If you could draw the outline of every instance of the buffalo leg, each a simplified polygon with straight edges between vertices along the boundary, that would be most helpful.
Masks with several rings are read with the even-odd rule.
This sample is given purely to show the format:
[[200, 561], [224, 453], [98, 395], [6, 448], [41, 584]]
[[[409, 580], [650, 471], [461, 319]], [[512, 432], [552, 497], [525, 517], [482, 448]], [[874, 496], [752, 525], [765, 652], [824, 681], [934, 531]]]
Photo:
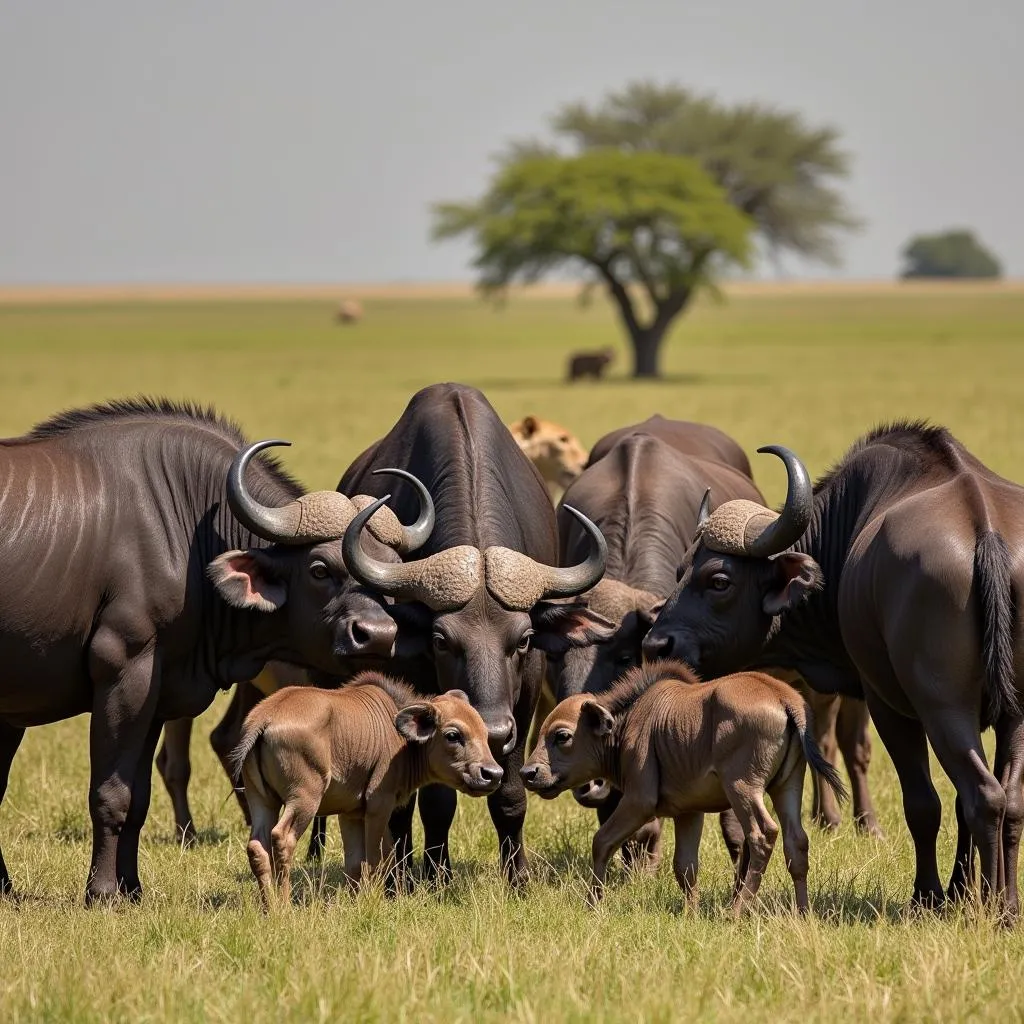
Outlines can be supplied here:
[[734, 812], [731, 809], [720, 813], [719, 818], [720, 829], [729, 856], [734, 868], [738, 870], [744, 850], [744, 833]]
[[400, 883], [407, 891], [411, 891], [413, 882], [411, 870], [412, 866], [413, 848], [412, 841], [413, 819], [417, 796], [414, 792], [406, 805], [395, 808], [388, 824], [394, 843], [394, 852], [396, 864], [396, 873]]
[[966, 819], [962, 800], [958, 794], [955, 801], [955, 810], [957, 825], [957, 843], [953, 868], [946, 893], [948, 899], [955, 902], [960, 902], [966, 899], [973, 890], [975, 879], [975, 848], [972, 834]]
[[692, 906], [696, 905], [699, 846], [704, 824], [704, 815], [700, 813], [680, 815], [674, 819], [675, 831], [675, 847], [673, 861], [674, 874], [687, 903]]
[[587, 900], [591, 905], [595, 905], [602, 899], [608, 865], [611, 858], [626, 840], [654, 816], [655, 804], [651, 802], [642, 802], [625, 795], [609, 818], [595, 834], [592, 845], [592, 865], [593, 877]]
[[[836, 727], [837, 741], [851, 781], [854, 820], [857, 830], [868, 835], [880, 838], [884, 835], [878, 824], [868, 785], [868, 770], [871, 758], [870, 715], [865, 701], [845, 696], [840, 698]], [[822, 785], [815, 775], [816, 788], [827, 790], [831, 800], [836, 800], [830, 788]]]
[[262, 694], [251, 683], [243, 682], [236, 687], [232, 699], [221, 720], [211, 733], [210, 743], [228, 778], [247, 825], [251, 823], [250, 813], [243, 789], [233, 775], [233, 767], [231, 756], [240, 741], [245, 718], [262, 698]]
[[[623, 865], [627, 870], [640, 869], [654, 874], [660, 862], [661, 850], [661, 821], [656, 818], [646, 824], [623, 845], [621, 852]], [[608, 820], [621, 799], [621, 791], [610, 788], [608, 796], [596, 809], [599, 825], [603, 825]]]
[[939, 878], [936, 855], [936, 843], [941, 820], [941, 803], [932, 783], [928, 755], [928, 743], [922, 722], [901, 715], [875, 696], [872, 689], [866, 686], [865, 691], [869, 712], [881, 739], [892, 760], [901, 785], [904, 814], [914, 844], [916, 866], [912, 902], [916, 905], [936, 908], [942, 904], [944, 896]]
[[193, 817], [188, 802], [188, 787], [191, 773], [190, 746], [194, 719], [182, 718], [165, 722], [163, 740], [156, 758], [156, 766], [172, 802], [178, 839], [187, 846], [193, 843], [196, 837]]
[[151, 725], [132, 783], [129, 810], [117, 844], [116, 861], [118, 890], [135, 901], [141, 897], [142, 889], [138, 871], [138, 859], [140, 834], [147, 817], [151, 798], [153, 755], [162, 730], [162, 723], [156, 721]]
[[419, 792], [420, 817], [424, 828], [424, 878], [429, 882], [446, 885], [452, 878], [449, 842], [449, 835], [457, 805], [457, 795], [453, 789], [440, 785], [434, 784], [422, 788]]
[[987, 902], [1002, 898], [1000, 879], [1002, 875], [1003, 827], [1007, 798], [1001, 784], [988, 768], [976, 720], [972, 715], [942, 712], [926, 717], [924, 724], [936, 757], [951, 780], [963, 802], [964, 815], [980, 857], [982, 899]]
[[[804, 685], [801, 689], [812, 709], [814, 725], [814, 737], [823, 756], [834, 766], [837, 762], [838, 747], [837, 740], [837, 725], [842, 699], [835, 694], [819, 694]], [[822, 829], [835, 830], [840, 827], [842, 819], [838, 802], [830, 787], [821, 783], [816, 774], [812, 774], [813, 801], [812, 806], [812, 819]]]
[[[2, 804], [8, 784], [12, 763], [26, 730], [0, 722], [0, 804]], [[0, 896], [7, 896], [13, 893], [13, 885], [0, 848]]]
[[319, 863], [322, 859], [326, 844], [327, 818], [319, 815], [314, 818], [306, 858], [308, 862]]
[[1020, 716], [1004, 716], [997, 725], [996, 772], [1006, 797], [1006, 804], [1002, 839], [1004, 876], [1001, 883], [1005, 893], [1005, 912], [1010, 919], [1015, 919], [1019, 910], [1018, 883], [1018, 858], [1022, 831], [1024, 827], [1024, 791], [1022, 787], [1022, 773], [1024, 769], [1024, 719]]
[[142, 755], [148, 754], [147, 771], [151, 771], [155, 742], [151, 732], [159, 687], [159, 662], [151, 645], [133, 657], [128, 655], [124, 638], [119, 631], [104, 625], [98, 629], [91, 642], [89, 656], [94, 695], [90, 728], [90, 781], [89, 804], [93, 828], [93, 847], [86, 893], [86, 905], [116, 896], [119, 890], [117, 852], [119, 838], [127, 823], [132, 801], [132, 790]]

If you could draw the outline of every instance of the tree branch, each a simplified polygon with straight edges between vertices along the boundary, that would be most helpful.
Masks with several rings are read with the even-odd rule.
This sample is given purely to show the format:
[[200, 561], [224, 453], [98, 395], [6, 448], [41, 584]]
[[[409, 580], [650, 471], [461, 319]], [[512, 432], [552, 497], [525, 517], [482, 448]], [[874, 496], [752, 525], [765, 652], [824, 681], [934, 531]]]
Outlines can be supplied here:
[[637, 337], [643, 330], [639, 322], [634, 304], [625, 286], [615, 275], [611, 269], [611, 256], [602, 260], [594, 259], [589, 260], [600, 273], [606, 284], [609, 292], [616, 302], [618, 306], [623, 320], [632, 337]]

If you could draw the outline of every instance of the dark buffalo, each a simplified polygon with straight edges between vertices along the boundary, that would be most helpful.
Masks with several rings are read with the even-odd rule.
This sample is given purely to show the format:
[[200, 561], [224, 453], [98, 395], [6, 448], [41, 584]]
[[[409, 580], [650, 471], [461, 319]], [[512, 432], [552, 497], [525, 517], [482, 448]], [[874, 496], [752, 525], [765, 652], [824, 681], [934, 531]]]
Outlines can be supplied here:
[[[1017, 908], [1017, 858], [1024, 817], [1021, 776], [1024, 765], [1024, 727], [1017, 678], [1024, 665], [1024, 643], [1015, 601], [1024, 590], [1024, 563], [1014, 555], [1024, 544], [1024, 490], [987, 469], [943, 428], [901, 422], [869, 433], [813, 490], [803, 465], [788, 449], [767, 448], [785, 461], [790, 487], [781, 516], [753, 503], [727, 502], [701, 524], [677, 588], [644, 643], [646, 655], [681, 657], [709, 677], [756, 665], [783, 665], [799, 672], [816, 690], [866, 696], [871, 716], [900, 776], [906, 817], [916, 849], [915, 901], [937, 905], [943, 898], [934, 848], [942, 810], [930, 777], [927, 740], [956, 788], [960, 839], [948, 895], [959, 896], [969, 887], [973, 865], [972, 840], [981, 853], [983, 895], [1001, 894], [1011, 915]], [[995, 772], [989, 771], [980, 733], [994, 724], [997, 737]]]
[[[64, 413], [18, 438], [0, 442], [0, 565], [0, 659], [6, 668], [0, 692], [0, 799], [25, 729], [91, 711], [89, 805], [94, 828], [87, 901], [116, 894], [141, 895], [137, 844], [149, 806], [152, 759], [163, 721], [201, 713], [221, 688], [255, 677], [272, 657], [334, 673], [350, 655], [386, 655], [393, 647], [398, 629], [376, 596], [351, 582], [342, 564], [340, 537], [357, 512], [357, 505], [335, 492], [305, 493], [269, 459], [252, 457], [273, 441], [248, 446], [236, 428], [214, 415], [189, 406], [139, 400]], [[414, 527], [402, 528], [390, 513], [375, 524], [374, 548], [387, 557], [381, 538], [402, 548], [414, 547], [431, 531], [429, 504]], [[0, 890], [11, 890], [10, 876], [0, 856]]]
[[689, 421], [674, 420], [655, 414], [643, 422], [614, 430], [598, 440], [591, 450], [584, 469], [598, 462], [616, 445], [624, 438], [636, 434], [646, 434], [658, 438], [680, 453], [731, 467], [751, 480], [752, 474], [749, 459], [741, 446], [727, 434], [711, 425]]
[[[739, 498], [764, 500], [749, 475], [735, 465], [749, 464], [738, 445], [713, 427], [655, 416], [638, 425], [618, 430], [596, 442], [584, 473], [568, 488], [558, 512], [560, 558], [567, 565], [584, 558], [589, 540], [576, 519], [565, 511], [565, 503], [579, 509], [601, 529], [609, 548], [605, 577], [579, 599], [590, 615], [594, 644], [569, 649], [550, 664], [556, 702], [577, 693], [603, 693], [626, 671], [642, 662], [642, 641], [677, 582], [676, 571], [692, 541], [705, 494], [709, 487], [718, 502]], [[581, 787], [574, 793], [579, 803], [596, 808], [602, 824], [618, 804], [619, 794], [602, 781]], [[656, 820], [646, 825], [622, 851], [627, 864], [642, 851], [656, 867], [660, 848], [660, 823]], [[743, 834], [730, 818], [722, 823], [730, 853], [737, 857]]]
[[[558, 569], [554, 512], [543, 481], [486, 399], [475, 388], [441, 383], [416, 393], [393, 429], [355, 461], [338, 486], [383, 493], [384, 483], [373, 470], [393, 465], [417, 476], [432, 494], [437, 513], [435, 530], [414, 559], [399, 566], [380, 562], [360, 547], [360, 529], [376, 505], [371, 505], [353, 520], [343, 542], [344, 559], [352, 575], [369, 587], [400, 602], [391, 611], [400, 623], [399, 656], [415, 658], [402, 670], [421, 690], [464, 690], [488, 726], [491, 744], [505, 773], [502, 787], [488, 799], [506, 877], [522, 879], [527, 864], [521, 843], [527, 800], [519, 771], [545, 664], [542, 652], [571, 642], [587, 643], [584, 619], [576, 607], [547, 600], [574, 596], [594, 586], [604, 571], [605, 545], [599, 530], [579, 516], [590, 538], [589, 552], [577, 565]], [[450, 873], [448, 835], [455, 808], [455, 793], [430, 786], [419, 794], [425, 830], [425, 862], [428, 877]], [[411, 805], [392, 822], [400, 858], [411, 855]], [[416, 493], [402, 482], [395, 488], [394, 507], [400, 515], [413, 506]]]

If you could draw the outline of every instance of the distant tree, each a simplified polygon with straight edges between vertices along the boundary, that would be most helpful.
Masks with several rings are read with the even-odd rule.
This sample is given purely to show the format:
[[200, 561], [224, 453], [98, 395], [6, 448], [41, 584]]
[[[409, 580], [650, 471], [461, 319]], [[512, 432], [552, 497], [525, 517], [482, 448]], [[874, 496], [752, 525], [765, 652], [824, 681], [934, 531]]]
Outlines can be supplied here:
[[500, 160], [499, 169], [487, 193], [476, 202], [436, 206], [435, 238], [469, 234], [476, 242], [479, 285], [486, 295], [498, 293], [515, 280], [534, 281], [556, 267], [587, 267], [588, 284], [603, 283], [617, 307], [634, 349], [634, 375], [640, 377], [658, 376], [660, 347], [671, 325], [701, 287], [710, 286], [729, 264], [748, 265], [751, 254], [748, 234], [776, 258], [783, 250], [833, 264], [837, 258], [837, 232], [858, 226], [831, 182], [848, 174], [848, 162], [833, 128], [808, 128], [799, 116], [755, 104], [727, 106], [678, 86], [633, 83], [593, 108], [571, 103], [553, 118], [554, 133], [576, 154], [534, 141], [513, 143]]
[[988, 279], [1002, 277], [1002, 269], [998, 259], [979, 242], [971, 231], [960, 229], [928, 236], [917, 236], [908, 243], [902, 254], [906, 264], [901, 274], [904, 279], [921, 278], [949, 278]]

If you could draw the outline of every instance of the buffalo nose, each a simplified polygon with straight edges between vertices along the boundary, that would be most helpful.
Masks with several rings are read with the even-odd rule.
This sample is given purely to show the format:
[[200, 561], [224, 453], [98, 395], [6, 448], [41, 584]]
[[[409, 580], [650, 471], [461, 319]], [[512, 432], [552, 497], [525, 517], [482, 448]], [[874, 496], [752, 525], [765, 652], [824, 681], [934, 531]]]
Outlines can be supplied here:
[[663, 634], [657, 635], [652, 632], [647, 635], [643, 642], [642, 647], [644, 658], [648, 660], [664, 659], [670, 656], [674, 645], [673, 636]]
[[346, 636], [351, 654], [390, 656], [397, 638], [397, 625], [390, 619], [382, 621], [369, 620], [353, 617], [346, 622]]
[[480, 774], [482, 779], [489, 783], [498, 783], [502, 780], [504, 773], [503, 769], [499, 765], [495, 764], [491, 766], [483, 765], [480, 769]]
[[535, 780], [539, 771], [539, 766], [528, 764], [522, 767], [520, 771], [521, 778], [526, 782], [531, 782]]
[[516, 723], [510, 716], [502, 725], [488, 726], [488, 741], [492, 750], [499, 750], [503, 755], [507, 755], [514, 748], [517, 736]]

